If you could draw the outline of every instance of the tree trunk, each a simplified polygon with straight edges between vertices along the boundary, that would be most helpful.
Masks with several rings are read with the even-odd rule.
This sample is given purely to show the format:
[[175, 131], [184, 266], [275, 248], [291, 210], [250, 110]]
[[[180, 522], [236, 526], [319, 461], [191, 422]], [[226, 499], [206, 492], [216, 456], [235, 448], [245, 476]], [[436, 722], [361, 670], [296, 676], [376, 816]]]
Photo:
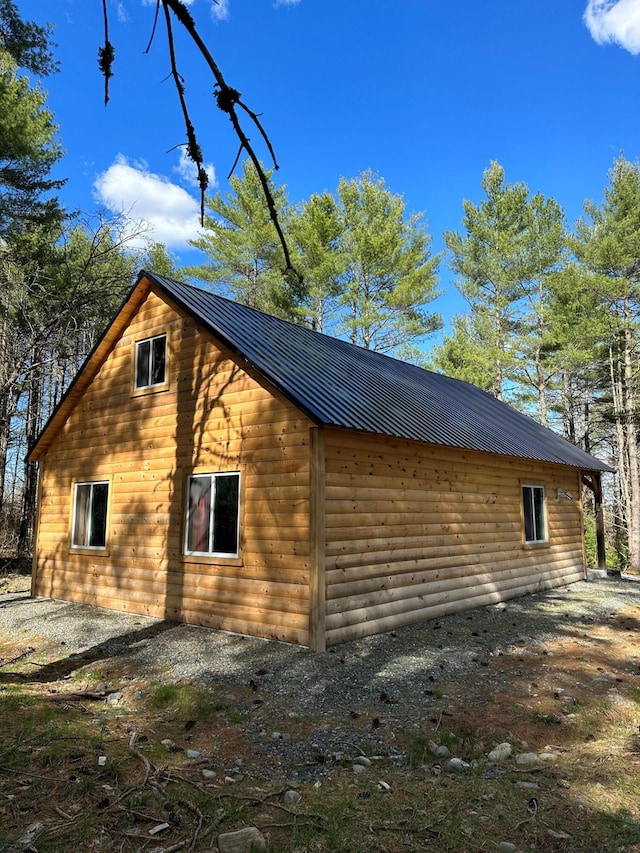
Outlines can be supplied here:
[[624, 424], [628, 463], [629, 493], [629, 502], [627, 514], [629, 560], [630, 568], [636, 571], [640, 570], [640, 473], [638, 467], [638, 444], [636, 398], [634, 385], [633, 354], [633, 336], [628, 317], [629, 306], [625, 303], [624, 352], [623, 350], [624, 364], [625, 420]]
[[[37, 484], [38, 472], [36, 463], [25, 460], [24, 467], [24, 482], [22, 498], [22, 505], [17, 546], [18, 556], [29, 556], [32, 551], [37, 499]], [[31, 374], [27, 406], [25, 432], [28, 452], [37, 438], [41, 424], [42, 389], [44, 381], [40, 355], [34, 353], [32, 364], [37, 365]]]

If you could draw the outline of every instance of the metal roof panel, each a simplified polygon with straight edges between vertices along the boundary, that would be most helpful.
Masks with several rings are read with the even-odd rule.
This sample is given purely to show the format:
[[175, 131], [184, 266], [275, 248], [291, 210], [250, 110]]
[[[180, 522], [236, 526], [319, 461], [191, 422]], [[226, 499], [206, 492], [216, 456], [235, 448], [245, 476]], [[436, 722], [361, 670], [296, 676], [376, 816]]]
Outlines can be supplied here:
[[254, 367], [317, 423], [460, 448], [564, 464], [587, 470], [612, 471], [610, 467], [537, 422], [475, 386], [302, 327], [194, 287], [143, 271], [143, 275], [180, 305], [213, 334]]

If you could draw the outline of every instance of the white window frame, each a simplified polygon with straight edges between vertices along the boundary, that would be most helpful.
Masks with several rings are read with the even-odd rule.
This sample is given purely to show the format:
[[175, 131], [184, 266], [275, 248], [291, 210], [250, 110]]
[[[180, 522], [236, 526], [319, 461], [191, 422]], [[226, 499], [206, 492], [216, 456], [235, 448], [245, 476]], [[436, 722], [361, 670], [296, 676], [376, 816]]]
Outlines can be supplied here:
[[[184, 541], [184, 555], [189, 556], [198, 556], [237, 559], [240, 555], [240, 517], [241, 495], [241, 473], [237, 471], [223, 471], [221, 472], [194, 473], [188, 477], [186, 492], [186, 515]], [[235, 539], [236, 547], [234, 551], [224, 551], [214, 550], [214, 542], [216, 503], [216, 489], [218, 481], [229, 477], [237, 478], [236, 524], [235, 531]], [[208, 517], [208, 548], [204, 550], [189, 548], [189, 542], [191, 529], [192, 513], [191, 486], [195, 480], [209, 481], [209, 493], [210, 497]]]
[[[522, 483], [521, 486], [523, 521], [523, 531], [524, 541], [526, 545], [533, 545], [548, 543], [548, 524], [546, 508], [546, 500], [545, 489], [543, 485], [532, 483]], [[539, 524], [536, 512], [536, 494], [540, 495], [541, 501], [541, 516], [543, 531], [538, 530]], [[533, 532], [533, 538], [528, 538], [527, 532], [529, 526]]]
[[[134, 381], [134, 390], [140, 390], [151, 389], [161, 387], [167, 384], [167, 355], [168, 357], [167, 336], [166, 332], [136, 341], [135, 346]], [[160, 382], [150, 382], [153, 375], [153, 342], [160, 339], [164, 339], [164, 368], [163, 377]], [[147, 376], [147, 381], [143, 383], [138, 383], [138, 373], [139, 355], [141, 346], [148, 343], [150, 348], [149, 362]]]
[[[73, 513], [71, 533], [71, 545], [72, 549], [105, 550], [107, 547], [108, 519], [108, 514], [110, 491], [110, 482], [107, 480], [98, 480], [94, 481], [88, 481], [78, 482], [74, 484], [73, 498]], [[94, 498], [95, 486], [107, 486], [107, 492], [104, 523], [104, 544], [93, 545], [89, 544], [93, 537], [93, 528], [94, 520], [93, 516]], [[89, 500], [86, 507], [85, 528], [85, 542], [80, 543], [75, 541], [78, 517], [80, 488], [90, 486], [89, 496]]]

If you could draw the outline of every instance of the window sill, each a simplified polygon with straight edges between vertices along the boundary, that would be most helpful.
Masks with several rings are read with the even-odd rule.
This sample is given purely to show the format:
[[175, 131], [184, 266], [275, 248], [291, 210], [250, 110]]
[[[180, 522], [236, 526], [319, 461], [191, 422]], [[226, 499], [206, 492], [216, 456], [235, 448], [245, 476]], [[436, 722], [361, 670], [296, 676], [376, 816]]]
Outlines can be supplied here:
[[75, 547], [71, 546], [69, 549], [69, 555], [78, 555], [100, 557], [106, 557], [110, 556], [110, 552], [109, 548], [91, 547]]
[[542, 549], [550, 547], [550, 543], [547, 539], [543, 541], [535, 542], [527, 542], [523, 543], [523, 549], [528, 550]]
[[205, 554], [182, 554], [182, 561], [186, 564], [196, 564], [219, 565], [242, 567], [244, 564], [241, 556], [235, 557], [216, 556]]
[[171, 390], [168, 382], [155, 386], [151, 386], [132, 390], [131, 395], [132, 398], [165, 392]]

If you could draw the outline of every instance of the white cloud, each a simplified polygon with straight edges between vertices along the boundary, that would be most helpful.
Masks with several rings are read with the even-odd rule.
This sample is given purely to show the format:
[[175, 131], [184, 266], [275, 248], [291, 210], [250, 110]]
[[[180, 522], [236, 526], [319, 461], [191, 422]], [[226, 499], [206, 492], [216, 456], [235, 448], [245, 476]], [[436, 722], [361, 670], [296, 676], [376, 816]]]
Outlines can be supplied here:
[[[230, 0], [210, 0], [211, 6], [211, 13], [213, 18], [218, 21], [227, 20], [230, 16]], [[294, 6], [301, 2], [301, 0], [274, 0], [274, 6]]]
[[[182, 184], [199, 190], [199, 186], [197, 174], [197, 169], [194, 163], [187, 155], [185, 146], [180, 146], [180, 160], [178, 165], [173, 168], [173, 171], [178, 174]], [[204, 164], [204, 168], [209, 180], [208, 191], [211, 191], [217, 184], [215, 168], [212, 164]]]
[[636, 0], [589, 0], [584, 16], [584, 20], [594, 40], [599, 44], [616, 43], [634, 55], [640, 54], [640, 3]]
[[199, 200], [164, 176], [151, 172], [145, 162], [131, 162], [120, 153], [111, 165], [94, 182], [95, 199], [103, 206], [113, 213], [124, 216], [130, 223], [132, 231], [138, 231], [142, 227], [147, 234], [132, 243], [140, 245], [144, 244], [146, 238], [163, 243], [169, 250], [180, 250], [188, 248], [188, 240], [197, 238], [199, 230]]
[[211, 0], [211, 11], [212, 17], [216, 20], [227, 20], [229, 17], [229, 0]]

